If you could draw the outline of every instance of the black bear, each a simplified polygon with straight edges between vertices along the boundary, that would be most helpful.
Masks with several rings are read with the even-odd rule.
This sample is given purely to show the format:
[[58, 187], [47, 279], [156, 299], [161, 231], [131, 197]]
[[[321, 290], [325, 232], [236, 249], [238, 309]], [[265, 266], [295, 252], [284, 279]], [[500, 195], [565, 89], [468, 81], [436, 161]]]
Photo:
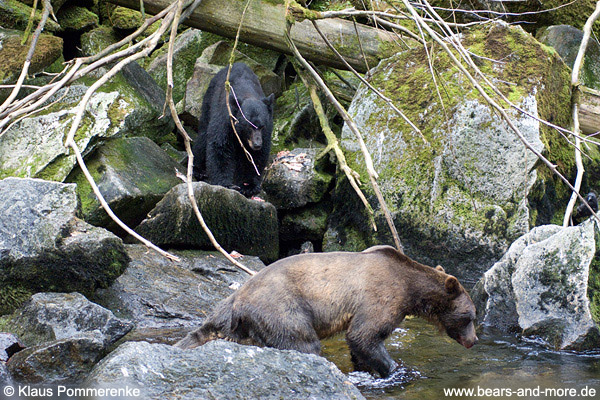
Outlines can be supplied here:
[[219, 337], [247, 344], [253, 344], [316, 354], [320, 353], [320, 339], [345, 331], [355, 369], [378, 373], [383, 377], [389, 376], [397, 366], [384, 348], [384, 341], [407, 315], [426, 318], [466, 348], [470, 348], [478, 341], [474, 327], [475, 307], [469, 295], [455, 277], [445, 273], [441, 267], [433, 268], [416, 262], [390, 246], [374, 246], [360, 253], [338, 252], [295, 255], [275, 262], [252, 277], [236, 292], [220, 303], [200, 328], [192, 332], [176, 345], [182, 348], [192, 348]]
[[273, 126], [273, 117], [274, 95], [265, 97], [257, 77], [245, 63], [234, 63], [231, 69], [229, 80], [231, 88], [229, 102], [237, 132], [242, 143], [252, 156], [256, 169], [250, 162], [236, 137], [231, 124], [226, 101], [226, 91], [225, 84], [228, 67], [222, 68], [211, 81], [203, 99], [197, 139], [193, 145], [194, 163], [194, 177], [209, 183], [235, 189], [248, 197], [258, 194], [260, 190], [263, 172], [268, 161], [271, 145], [271, 137]]
[[[585, 204], [582, 203], [577, 207], [576, 212], [573, 218], [574, 224], [577, 225], [592, 214]], [[596, 193], [592, 191], [585, 196], [586, 203], [587, 202], [594, 212], [598, 212], [598, 201]]]

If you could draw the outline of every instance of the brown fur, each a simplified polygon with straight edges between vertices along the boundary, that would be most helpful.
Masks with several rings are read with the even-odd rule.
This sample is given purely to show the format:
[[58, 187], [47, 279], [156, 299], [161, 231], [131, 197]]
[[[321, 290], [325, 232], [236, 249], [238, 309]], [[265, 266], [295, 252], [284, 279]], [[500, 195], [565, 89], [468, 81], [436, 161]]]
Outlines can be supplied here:
[[236, 292], [219, 304], [204, 324], [177, 344], [181, 348], [192, 348], [221, 336], [239, 342], [320, 354], [320, 339], [345, 331], [355, 369], [378, 372], [382, 376], [388, 376], [396, 366], [383, 346], [383, 342], [407, 315], [422, 317], [434, 323], [468, 349], [478, 341], [474, 329], [475, 308], [468, 294], [455, 277], [445, 273], [441, 267], [433, 268], [416, 262], [389, 246], [376, 246], [359, 253], [339, 252], [304, 254], [290, 257], [277, 261], [255, 275]]

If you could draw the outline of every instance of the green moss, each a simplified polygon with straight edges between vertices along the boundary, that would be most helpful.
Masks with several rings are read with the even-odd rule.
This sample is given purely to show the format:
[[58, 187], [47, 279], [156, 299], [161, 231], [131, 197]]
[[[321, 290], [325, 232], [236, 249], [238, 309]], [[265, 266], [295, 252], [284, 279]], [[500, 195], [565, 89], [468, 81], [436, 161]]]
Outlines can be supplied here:
[[[2, 39], [1, 44], [2, 51], [0, 51], [0, 82], [14, 82], [20, 73], [29, 49], [29, 44], [22, 45], [20, 36], [13, 35]], [[29, 70], [30, 73], [36, 73], [51, 65], [62, 56], [62, 48], [63, 42], [61, 38], [48, 35], [40, 35], [38, 43], [36, 47]]]
[[[0, 3], [0, 27], [16, 29], [23, 31], [26, 29], [31, 14], [32, 8], [16, 0], [2, 0]], [[61, 31], [61, 27], [55, 22], [49, 18], [46, 23], [45, 30], [49, 32], [57, 32]], [[35, 27], [41, 19], [42, 11], [39, 5], [35, 13], [34, 22]]]
[[9, 284], [3, 282], [0, 286], [0, 315], [2, 315], [10, 313], [23, 304], [33, 293], [29, 290], [19, 285]]
[[143, 23], [143, 19], [141, 13], [138, 11], [119, 6], [114, 9], [111, 15], [110, 19], [114, 28], [128, 31], [138, 29]]
[[57, 18], [62, 28], [68, 31], [81, 31], [88, 30], [99, 25], [99, 17], [86, 8], [77, 6], [66, 6], [60, 8], [57, 14]]

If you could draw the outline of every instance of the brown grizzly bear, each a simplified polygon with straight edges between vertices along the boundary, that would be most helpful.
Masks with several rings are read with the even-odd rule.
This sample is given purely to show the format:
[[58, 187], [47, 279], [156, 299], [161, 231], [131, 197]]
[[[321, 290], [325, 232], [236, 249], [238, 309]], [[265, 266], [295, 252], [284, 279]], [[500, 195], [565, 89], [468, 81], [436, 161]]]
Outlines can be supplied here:
[[263, 269], [249, 280], [236, 292], [221, 302], [200, 328], [192, 332], [176, 345], [182, 348], [192, 348], [218, 338], [224, 338], [238, 342], [320, 354], [320, 339], [345, 331], [355, 369], [377, 373], [386, 378], [397, 366], [384, 348], [384, 341], [407, 315], [425, 318], [437, 325], [464, 347], [470, 348], [478, 341], [474, 327], [475, 307], [469, 295], [455, 277], [445, 273], [441, 267], [435, 268], [420, 264], [389, 246], [375, 246], [359, 253], [341, 252], [302, 254], [280, 260]]

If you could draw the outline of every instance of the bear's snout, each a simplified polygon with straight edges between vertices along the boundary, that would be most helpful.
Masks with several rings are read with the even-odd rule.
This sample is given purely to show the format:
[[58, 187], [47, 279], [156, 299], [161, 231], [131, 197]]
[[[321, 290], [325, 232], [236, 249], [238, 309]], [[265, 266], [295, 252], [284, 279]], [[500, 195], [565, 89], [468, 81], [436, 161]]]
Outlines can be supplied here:
[[255, 130], [254, 132], [253, 130], [251, 137], [248, 141], [248, 143], [251, 149], [255, 151], [260, 150], [262, 147], [263, 142], [262, 137], [262, 131], [260, 130]]
[[475, 334], [473, 338], [467, 338], [461, 335], [460, 335], [457, 341], [466, 348], [469, 349], [479, 342], [478, 338]]

